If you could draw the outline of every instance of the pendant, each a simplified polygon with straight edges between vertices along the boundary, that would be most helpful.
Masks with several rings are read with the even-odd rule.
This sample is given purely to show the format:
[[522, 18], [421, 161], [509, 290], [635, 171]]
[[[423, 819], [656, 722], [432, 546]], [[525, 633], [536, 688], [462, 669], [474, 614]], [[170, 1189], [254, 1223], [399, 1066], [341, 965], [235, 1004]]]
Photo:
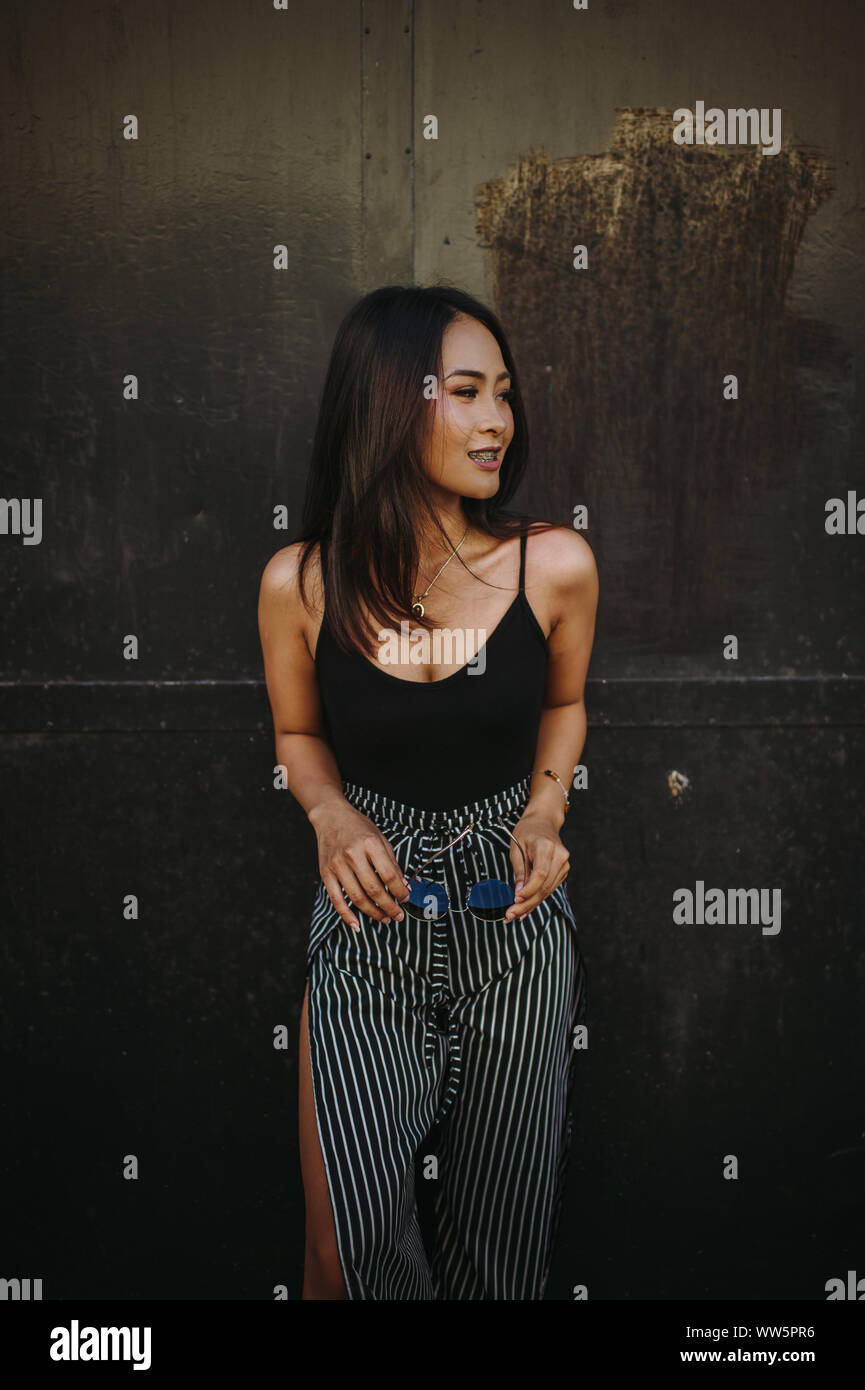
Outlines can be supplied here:
[[424, 606], [420, 600], [416, 600], [412, 605], [411, 610], [412, 614], [419, 618], [424, 617]]

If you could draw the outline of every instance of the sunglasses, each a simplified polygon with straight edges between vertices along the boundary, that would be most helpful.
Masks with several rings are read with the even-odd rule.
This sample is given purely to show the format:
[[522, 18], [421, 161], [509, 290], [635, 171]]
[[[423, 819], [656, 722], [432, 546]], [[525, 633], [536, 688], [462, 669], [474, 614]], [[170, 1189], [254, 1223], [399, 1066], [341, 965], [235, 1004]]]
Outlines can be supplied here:
[[[473, 821], [467, 828], [426, 860], [414, 874], [407, 874], [409, 881], [409, 898], [399, 904], [405, 913], [416, 920], [437, 921], [451, 909], [451, 903], [445, 885], [424, 876], [429, 865], [479, 828]], [[515, 903], [514, 887], [500, 879], [480, 877], [474, 854], [469, 848], [476, 878], [471, 882], [463, 871], [465, 907], [477, 920], [488, 922], [504, 921], [507, 910]], [[523, 865], [523, 883], [528, 877], [525, 854], [518, 840], [511, 833], [500, 819], [489, 824], [504, 830], [518, 847]]]

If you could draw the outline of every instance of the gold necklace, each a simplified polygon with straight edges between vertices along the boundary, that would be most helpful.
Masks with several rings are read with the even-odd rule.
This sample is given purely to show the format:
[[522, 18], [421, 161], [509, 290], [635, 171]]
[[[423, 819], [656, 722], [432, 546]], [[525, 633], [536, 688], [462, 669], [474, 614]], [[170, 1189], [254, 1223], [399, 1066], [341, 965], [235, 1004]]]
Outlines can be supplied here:
[[458, 546], [454, 550], [452, 546], [452, 553], [446, 560], [434, 577], [430, 584], [422, 594], [413, 596], [411, 608], [412, 614], [420, 618], [424, 616], [424, 606], [422, 600], [426, 598], [437, 579], [450, 562], [458, 552], [467, 536], [469, 527], [467, 526], [464, 534]]

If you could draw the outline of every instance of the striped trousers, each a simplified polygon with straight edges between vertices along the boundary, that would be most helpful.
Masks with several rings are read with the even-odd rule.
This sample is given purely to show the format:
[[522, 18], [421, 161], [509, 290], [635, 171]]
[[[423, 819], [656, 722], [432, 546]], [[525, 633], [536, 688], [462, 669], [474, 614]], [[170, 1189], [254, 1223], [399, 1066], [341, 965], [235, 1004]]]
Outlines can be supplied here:
[[[506, 832], [486, 829], [482, 838], [467, 837], [426, 872], [447, 887], [451, 909], [440, 921], [380, 922], [355, 909], [360, 928], [356, 933], [339, 917], [319, 882], [308, 945], [308, 1021], [316, 1120], [332, 1207], [340, 1261], [348, 1299], [542, 1299], [547, 1283], [571, 1141], [576, 1026], [585, 1018], [586, 976], [564, 883], [525, 918], [507, 923], [481, 923], [463, 908], [465, 867], [470, 882], [480, 875], [514, 881]], [[529, 778], [497, 794], [445, 813], [416, 809], [346, 781], [343, 793], [383, 832], [407, 876], [472, 820], [500, 817], [512, 831], [528, 799]], [[418, 1195], [429, 1227], [422, 1234]]]

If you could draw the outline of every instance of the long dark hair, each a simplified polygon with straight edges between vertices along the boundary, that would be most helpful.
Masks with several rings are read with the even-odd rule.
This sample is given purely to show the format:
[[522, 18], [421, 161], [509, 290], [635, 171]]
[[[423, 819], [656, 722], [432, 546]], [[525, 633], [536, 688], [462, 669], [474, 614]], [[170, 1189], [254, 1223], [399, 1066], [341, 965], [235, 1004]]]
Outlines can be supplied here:
[[422, 464], [435, 403], [424, 394], [425, 381], [442, 379], [442, 338], [449, 323], [462, 314], [481, 322], [496, 338], [509, 374], [514, 433], [501, 465], [499, 490], [492, 499], [462, 499], [468, 522], [493, 537], [508, 538], [525, 525], [544, 528], [558, 524], [506, 510], [519, 486], [528, 463], [528, 429], [514, 361], [499, 319], [486, 306], [460, 289], [440, 284], [431, 286], [385, 286], [366, 295], [346, 314], [336, 336], [322, 392], [298, 542], [304, 542], [299, 569], [300, 594], [305, 606], [304, 572], [316, 542], [327, 541], [326, 589], [328, 625], [343, 649], [369, 655], [373, 642], [366, 615], [382, 627], [396, 626], [408, 615], [419, 561], [418, 524], [426, 518], [444, 534], [428, 496], [429, 480]]

